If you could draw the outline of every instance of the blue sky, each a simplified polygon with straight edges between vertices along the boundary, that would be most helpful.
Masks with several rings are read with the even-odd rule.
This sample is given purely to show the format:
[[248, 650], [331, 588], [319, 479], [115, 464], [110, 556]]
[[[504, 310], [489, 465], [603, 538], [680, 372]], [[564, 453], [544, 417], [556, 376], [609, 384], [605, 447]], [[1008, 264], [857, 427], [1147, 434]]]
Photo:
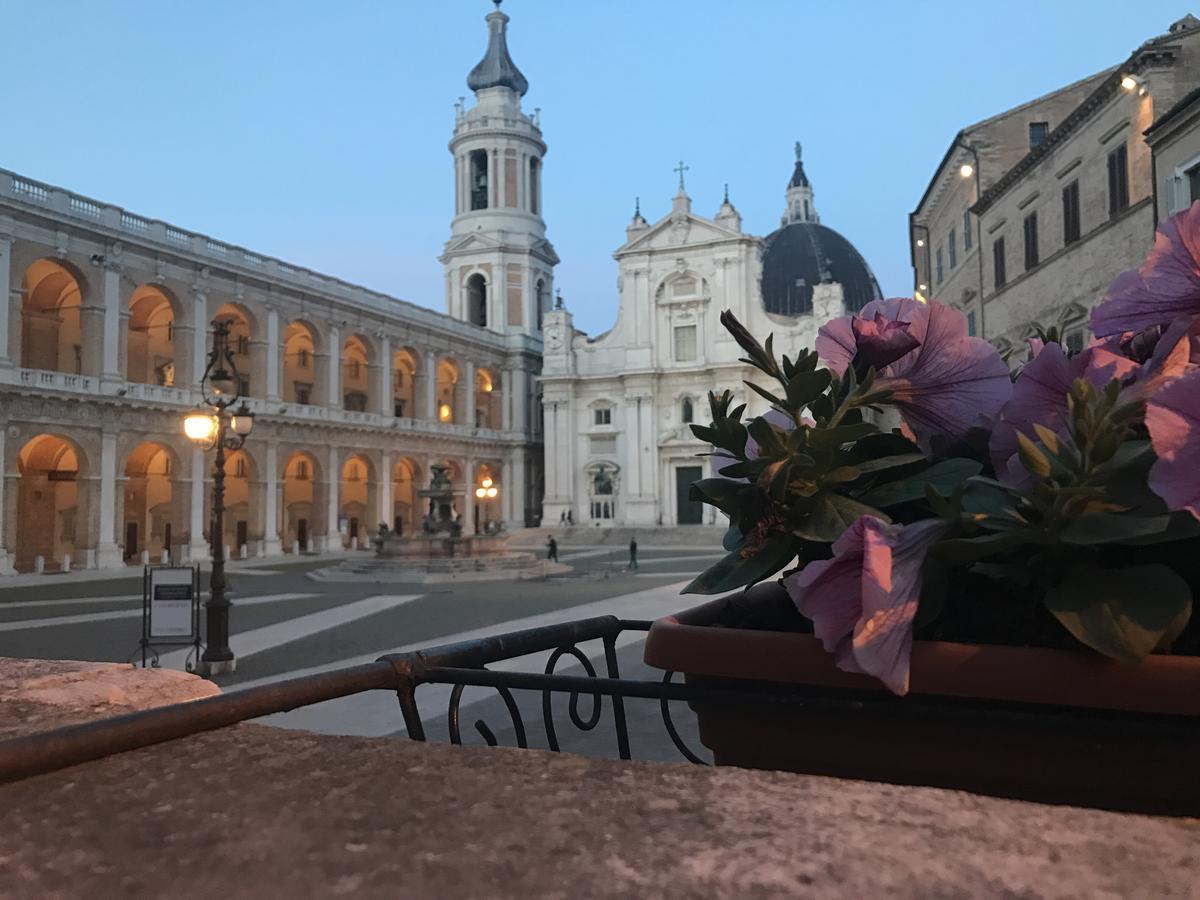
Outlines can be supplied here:
[[[786, 2], [782, 0], [507, 0], [512, 55], [531, 83], [525, 107], [539, 106], [549, 151], [543, 178], [548, 232], [562, 259], [556, 279], [580, 327], [595, 334], [613, 324], [617, 301], [614, 251], [620, 244], [637, 195], [652, 222], [669, 210], [678, 159], [685, 159], [695, 212], [714, 215], [726, 181], [747, 231], [763, 236], [777, 226], [796, 139], [801, 141], [821, 220], [851, 238], [872, 265], [887, 295], [910, 290], [905, 220], [957, 128], [1123, 60], [1139, 43], [1197, 7], [1182, 0], [1007, 0], [1003, 3], [897, 2]], [[0, 166], [438, 309], [445, 308], [439, 255], [452, 213], [452, 161], [447, 149], [455, 102], [485, 47], [487, 0], [424, 2], [45, 2], [0, 1], [6, 74], [0, 85]]]

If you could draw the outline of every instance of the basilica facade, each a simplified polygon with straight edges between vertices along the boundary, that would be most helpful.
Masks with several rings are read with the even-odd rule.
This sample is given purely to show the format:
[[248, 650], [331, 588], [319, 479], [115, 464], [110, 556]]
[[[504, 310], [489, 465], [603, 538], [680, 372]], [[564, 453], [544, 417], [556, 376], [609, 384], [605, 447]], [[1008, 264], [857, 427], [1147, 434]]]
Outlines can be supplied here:
[[731, 389], [751, 414], [765, 412], [766, 402], [743, 386], [754, 370], [739, 361], [742, 351], [718, 321], [722, 311], [729, 310], [757, 336], [773, 333], [779, 349], [813, 347], [819, 325], [882, 296], [868, 264], [843, 236], [820, 222], [798, 144], [794, 168], [786, 187], [781, 226], [763, 239], [743, 231], [741, 217], [726, 195], [714, 217], [694, 213], [680, 164], [678, 189], [668, 213], [652, 224], [637, 210], [617, 251], [619, 298], [616, 324], [595, 338], [574, 329], [571, 313], [561, 304], [546, 314], [542, 376], [545, 454], [544, 522], [606, 527], [716, 524], [716, 511], [689, 500], [689, 484], [712, 473], [706, 447], [691, 434], [690, 424], [709, 421], [707, 391]]
[[[542, 316], [549, 307], [555, 258], [541, 216], [541, 165], [546, 150], [537, 121], [520, 109], [526, 86], [505, 47], [506, 15], [489, 14], [487, 52], [468, 78], [476, 103], [458, 108], [451, 142], [454, 213], [444, 255], [446, 315], [9, 171], [0, 176], [0, 572], [57, 571], [205, 558], [211, 540], [221, 540], [235, 558], [365, 546], [380, 522], [405, 534], [420, 526], [420, 490], [435, 463], [447, 466], [463, 528], [522, 527], [537, 521], [542, 493], [542, 448], [537, 400]], [[197, 408], [214, 319], [228, 324], [242, 393], [257, 416], [253, 434], [227, 461], [225, 532], [210, 534], [212, 456], [191, 445], [180, 430], [185, 416]], [[489, 478], [498, 495], [477, 501], [474, 488]]]

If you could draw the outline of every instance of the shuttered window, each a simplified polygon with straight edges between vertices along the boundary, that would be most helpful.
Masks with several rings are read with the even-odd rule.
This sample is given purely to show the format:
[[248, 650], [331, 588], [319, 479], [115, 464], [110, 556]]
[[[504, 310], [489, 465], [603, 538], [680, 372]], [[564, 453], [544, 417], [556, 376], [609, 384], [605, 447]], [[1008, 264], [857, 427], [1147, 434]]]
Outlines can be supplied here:
[[1062, 192], [1063, 216], [1063, 240], [1065, 246], [1079, 240], [1081, 232], [1079, 182], [1075, 180], [1065, 187]]

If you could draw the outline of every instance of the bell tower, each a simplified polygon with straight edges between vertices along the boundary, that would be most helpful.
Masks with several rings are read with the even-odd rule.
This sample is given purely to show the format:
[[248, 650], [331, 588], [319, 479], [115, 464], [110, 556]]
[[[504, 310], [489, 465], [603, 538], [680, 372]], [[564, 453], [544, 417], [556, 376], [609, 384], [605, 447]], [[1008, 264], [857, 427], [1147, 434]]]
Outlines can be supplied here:
[[446, 285], [448, 315], [500, 333], [540, 335], [543, 315], [552, 307], [553, 269], [559, 259], [546, 237], [543, 217], [542, 166], [547, 147], [542, 138], [539, 109], [530, 116], [522, 111], [521, 100], [529, 84], [511, 58], [505, 38], [509, 17], [500, 10], [501, 0], [493, 0], [497, 8], [487, 16], [488, 42], [484, 57], [468, 74], [467, 83], [476, 101], [469, 109], [463, 97], [455, 105], [455, 128], [449, 147], [455, 163], [455, 214], [442, 256]]
[[795, 167], [787, 186], [786, 197], [787, 206], [780, 223], [785, 226], [792, 223], [801, 222], [819, 223], [820, 220], [815, 208], [812, 186], [803, 168], [801, 143], [795, 142]]

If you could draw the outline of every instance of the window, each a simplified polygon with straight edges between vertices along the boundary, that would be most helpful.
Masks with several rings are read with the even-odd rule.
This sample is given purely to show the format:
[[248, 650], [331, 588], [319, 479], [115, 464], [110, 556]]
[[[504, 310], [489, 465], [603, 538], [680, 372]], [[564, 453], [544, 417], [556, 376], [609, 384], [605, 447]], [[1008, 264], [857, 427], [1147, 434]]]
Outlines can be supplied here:
[[1189, 185], [1188, 192], [1188, 197], [1184, 198], [1187, 205], [1200, 199], [1200, 164], [1184, 173]]
[[1037, 212], [1032, 212], [1024, 218], [1024, 261], [1026, 270], [1032, 269], [1038, 265], [1039, 259], [1037, 220]]
[[249, 339], [248, 335], [241, 335], [237, 337], [236, 346], [236, 353], [240, 355], [249, 355]]
[[594, 410], [594, 425], [612, 425], [612, 407], [603, 407]]
[[310, 355], [308, 349], [302, 347], [298, 352], [298, 364], [300, 368], [306, 369], [310, 367]]
[[1129, 206], [1127, 145], [1123, 144], [1108, 155], [1109, 212], [1111, 216], [1118, 214]]
[[469, 158], [470, 196], [470, 210], [476, 210], [488, 209], [488, 161], [486, 151], [479, 150], [471, 153]]
[[398, 418], [403, 418], [405, 415], [405, 401], [402, 399], [396, 399], [394, 402], [394, 416]]
[[1084, 345], [1084, 332], [1080, 329], [1076, 329], [1069, 332], [1065, 335], [1065, 339], [1066, 349], [1069, 355], [1074, 355], [1082, 352]]
[[311, 401], [311, 385], [297, 383], [294, 385], [296, 402], [299, 405], [310, 405]]
[[356, 360], [351, 360], [347, 365], [347, 373], [349, 378], [356, 381], [361, 375], [360, 361]]
[[936, 283], [941, 284], [944, 278], [943, 251], [941, 247], [938, 247], [936, 251]]
[[245, 478], [247, 473], [246, 461], [244, 457], [240, 456], [236, 459], [235, 472], [235, 477], [241, 478]]
[[350, 392], [345, 394], [343, 400], [345, 410], [362, 412], [366, 411], [368, 398], [366, 394], [361, 392]]
[[1029, 146], [1030, 150], [1034, 150], [1045, 140], [1049, 133], [1049, 123], [1044, 121], [1029, 123]]
[[696, 335], [697, 329], [695, 325], [688, 325], [684, 326], [675, 326], [674, 331], [674, 339], [675, 359], [680, 362], [693, 361], [697, 358], [697, 344]]
[[531, 157], [529, 161], [529, 184], [530, 212], [535, 215], [539, 214], [540, 199], [539, 195], [540, 183], [539, 185], [540, 161], [535, 157]]
[[242, 397], [250, 397], [250, 382], [248, 377], [243, 376], [239, 376], [239, 395]]
[[968, 336], [974, 337], [976, 334], [976, 315], [973, 310], [968, 312], [966, 317], [967, 321], [967, 326]]
[[309, 479], [309, 469], [307, 461], [302, 459], [297, 462], [296, 476], [297, 480], [304, 481]]
[[1079, 186], [1078, 179], [1068, 185], [1062, 190], [1063, 213], [1063, 234], [1064, 246], [1079, 240], [1081, 231], [1080, 220], [1080, 209]]
[[1005, 255], [1004, 237], [1000, 237], [993, 244], [994, 287], [998, 290], [1003, 287], [1006, 282]]
[[949, 266], [950, 270], [953, 271], [957, 264], [957, 237], [955, 229], [950, 230], [947, 243]]
[[684, 398], [681, 407], [681, 421], [685, 424], [689, 424], [693, 422], [694, 418], [694, 407], [691, 398]]
[[970, 211], [968, 210], [963, 212], [963, 238], [964, 252], [970, 251], [972, 247], [973, 235], [971, 224]]

